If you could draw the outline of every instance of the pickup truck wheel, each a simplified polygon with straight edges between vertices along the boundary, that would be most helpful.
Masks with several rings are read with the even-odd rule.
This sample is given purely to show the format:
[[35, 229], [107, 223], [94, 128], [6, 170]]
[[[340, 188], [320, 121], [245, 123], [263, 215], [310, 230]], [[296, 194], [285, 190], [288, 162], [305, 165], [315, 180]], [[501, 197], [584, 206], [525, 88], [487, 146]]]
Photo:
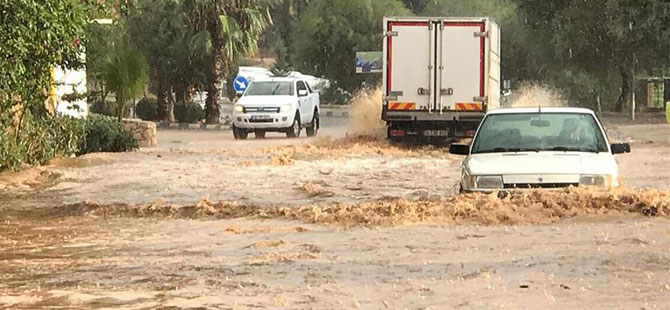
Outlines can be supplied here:
[[292, 138], [299, 137], [300, 135], [301, 130], [301, 126], [299, 114], [296, 114], [293, 124], [291, 127], [287, 128], [286, 135], [287, 133], [287, 137]]
[[320, 122], [319, 117], [318, 110], [315, 110], [313, 120], [310, 126], [306, 128], [306, 133], [308, 137], [312, 137], [316, 136], [320, 125], [319, 120]]
[[248, 131], [247, 133], [246, 129], [241, 129], [234, 126], [233, 125], [232, 129], [235, 140], [243, 140], [247, 139], [248, 135]]
[[263, 130], [256, 130], [254, 133], [256, 139], [264, 139], [266, 136], [266, 132]]

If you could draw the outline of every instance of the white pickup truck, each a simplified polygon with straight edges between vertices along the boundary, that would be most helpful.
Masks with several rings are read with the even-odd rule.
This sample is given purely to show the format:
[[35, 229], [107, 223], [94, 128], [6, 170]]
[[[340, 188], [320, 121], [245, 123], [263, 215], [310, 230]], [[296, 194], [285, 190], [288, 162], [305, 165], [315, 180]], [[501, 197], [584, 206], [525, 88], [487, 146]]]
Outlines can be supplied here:
[[319, 127], [320, 98], [318, 93], [314, 92], [308, 83], [301, 79], [287, 78], [270, 78], [252, 82], [235, 105], [233, 113], [233, 124], [232, 128], [235, 139], [246, 139], [249, 132], [254, 132], [256, 138], [265, 138], [266, 132], [284, 132], [289, 137], [299, 137], [302, 127], [306, 129], [307, 136], [316, 136]]

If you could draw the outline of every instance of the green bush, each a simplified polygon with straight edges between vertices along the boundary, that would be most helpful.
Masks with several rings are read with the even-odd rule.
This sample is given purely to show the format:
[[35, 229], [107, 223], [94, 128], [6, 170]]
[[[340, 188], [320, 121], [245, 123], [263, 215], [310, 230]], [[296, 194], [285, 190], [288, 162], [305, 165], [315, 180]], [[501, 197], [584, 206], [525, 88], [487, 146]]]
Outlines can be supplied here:
[[90, 113], [92, 113], [109, 116], [115, 116], [116, 114], [116, 105], [114, 102], [104, 101], [106, 102], [100, 101], [92, 101], [94, 102], [90, 103], [89, 109]]
[[199, 122], [203, 120], [205, 116], [205, 112], [203, 108], [199, 105], [195, 103], [191, 102], [187, 102], [186, 104], [176, 104], [174, 110], [176, 120], [180, 123], [195, 123]]
[[144, 98], [138, 102], [136, 108], [137, 117], [143, 120], [148, 121], [154, 121], [158, 119], [158, 115], [157, 113], [158, 107], [157, 100], [153, 99]]
[[22, 126], [17, 135], [12, 127], [0, 126], [0, 171], [7, 170], [17, 170], [24, 166], [41, 165], [46, 164], [55, 157], [87, 154], [95, 152], [123, 152], [138, 149], [138, 141], [128, 132], [124, 131], [122, 125], [115, 118], [92, 113], [87, 119], [77, 119], [69, 117], [58, 117], [42, 119], [35, 118], [27, 111], [22, 121]]
[[83, 120], [84, 124], [85, 136], [76, 155], [80, 155], [97, 152], [124, 152], [138, 149], [138, 142], [130, 133], [125, 131], [120, 123], [115, 118], [96, 114], [91, 114], [87, 119]]
[[46, 164], [53, 158], [59, 156], [69, 156], [76, 153], [84, 137], [84, 130], [83, 121], [69, 117], [58, 117], [42, 119], [36, 119], [27, 111], [22, 121], [22, 125], [18, 135], [8, 128], [0, 128], [0, 171], [9, 169], [14, 170], [18, 170], [21, 166], [28, 165]]

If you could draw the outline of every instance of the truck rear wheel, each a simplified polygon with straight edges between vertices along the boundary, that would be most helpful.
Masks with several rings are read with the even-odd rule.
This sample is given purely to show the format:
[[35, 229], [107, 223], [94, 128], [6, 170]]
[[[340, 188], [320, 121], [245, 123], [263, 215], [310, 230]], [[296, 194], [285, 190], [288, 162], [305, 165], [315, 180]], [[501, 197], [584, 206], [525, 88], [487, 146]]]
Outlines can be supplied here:
[[319, 128], [319, 117], [318, 110], [315, 109], [314, 114], [313, 120], [310, 126], [306, 128], [306, 133], [308, 137], [312, 137], [316, 136]]

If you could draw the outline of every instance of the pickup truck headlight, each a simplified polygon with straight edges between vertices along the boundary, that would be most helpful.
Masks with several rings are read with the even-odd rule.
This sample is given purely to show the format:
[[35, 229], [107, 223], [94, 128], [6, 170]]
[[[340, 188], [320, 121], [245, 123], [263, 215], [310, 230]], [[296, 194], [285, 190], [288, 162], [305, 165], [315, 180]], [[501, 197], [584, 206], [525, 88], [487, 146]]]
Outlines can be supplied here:
[[606, 175], [581, 175], [580, 178], [580, 185], [589, 186], [611, 186], [613, 178], [612, 176]]
[[283, 113], [289, 112], [291, 110], [292, 106], [291, 104], [284, 104], [280, 106], [280, 112]]
[[503, 187], [503, 181], [501, 176], [476, 176], [475, 179], [475, 184], [477, 189], [502, 189]]
[[243, 113], [244, 111], [244, 106], [237, 104], [236, 106], [235, 104], [234, 110], [239, 113]]

